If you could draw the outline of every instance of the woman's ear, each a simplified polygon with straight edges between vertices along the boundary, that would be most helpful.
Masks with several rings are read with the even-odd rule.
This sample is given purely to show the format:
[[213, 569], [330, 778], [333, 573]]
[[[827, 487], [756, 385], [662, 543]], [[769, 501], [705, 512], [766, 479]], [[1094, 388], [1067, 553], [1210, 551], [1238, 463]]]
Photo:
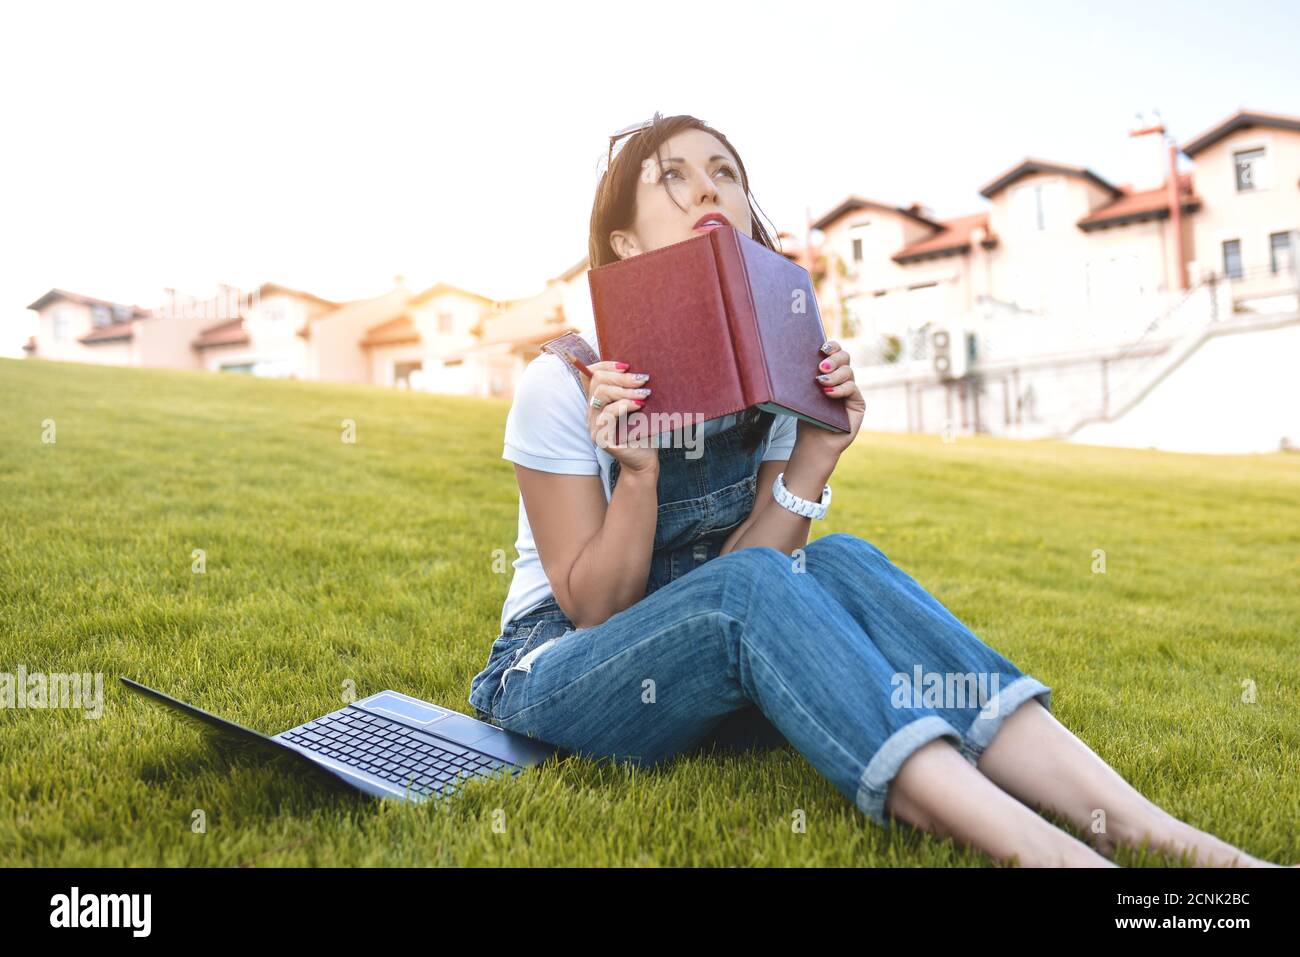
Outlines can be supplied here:
[[641, 251], [635, 240], [627, 231], [617, 230], [610, 233], [610, 243], [613, 250], [620, 259], [626, 259], [632, 256], [638, 255]]

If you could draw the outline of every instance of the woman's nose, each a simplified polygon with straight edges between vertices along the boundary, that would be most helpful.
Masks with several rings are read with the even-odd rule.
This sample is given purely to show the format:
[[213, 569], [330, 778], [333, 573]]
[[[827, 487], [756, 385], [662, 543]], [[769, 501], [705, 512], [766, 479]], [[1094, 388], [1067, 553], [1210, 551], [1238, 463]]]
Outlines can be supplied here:
[[718, 194], [716, 183], [705, 173], [700, 174], [702, 178], [702, 182], [697, 191], [698, 201], [702, 203], [707, 202], [717, 203], [718, 199]]

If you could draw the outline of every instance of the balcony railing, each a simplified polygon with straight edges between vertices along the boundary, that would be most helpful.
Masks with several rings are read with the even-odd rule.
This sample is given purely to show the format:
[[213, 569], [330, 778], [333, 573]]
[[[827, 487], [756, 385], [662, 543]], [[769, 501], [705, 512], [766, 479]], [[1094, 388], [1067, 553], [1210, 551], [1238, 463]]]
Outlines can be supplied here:
[[1234, 313], [1267, 313], [1288, 312], [1300, 310], [1300, 272], [1290, 263], [1283, 263], [1275, 270], [1270, 264], [1252, 266], [1241, 270], [1236, 274], [1222, 277], [1221, 281], [1226, 284]]

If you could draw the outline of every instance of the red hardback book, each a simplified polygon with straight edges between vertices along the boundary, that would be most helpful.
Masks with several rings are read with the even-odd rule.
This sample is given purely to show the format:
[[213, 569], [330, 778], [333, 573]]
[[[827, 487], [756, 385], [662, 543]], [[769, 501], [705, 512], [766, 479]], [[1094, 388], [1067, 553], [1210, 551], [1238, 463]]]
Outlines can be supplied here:
[[805, 269], [729, 226], [721, 226], [700, 236], [589, 270], [588, 275], [601, 358], [630, 363], [628, 372], [649, 372], [652, 393], [640, 411], [666, 413], [663, 417], [650, 416], [647, 436], [676, 428], [671, 413], [690, 413], [696, 423], [755, 407], [796, 416], [828, 430], [846, 432], [851, 428], [843, 399], [826, 396], [815, 378], [825, 336], [810, 277]]

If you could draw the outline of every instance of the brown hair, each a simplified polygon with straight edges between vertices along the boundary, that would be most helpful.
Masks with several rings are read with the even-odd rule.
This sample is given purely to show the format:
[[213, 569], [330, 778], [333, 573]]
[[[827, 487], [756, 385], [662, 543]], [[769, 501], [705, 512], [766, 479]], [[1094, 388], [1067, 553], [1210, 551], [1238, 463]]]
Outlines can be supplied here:
[[[651, 154], [662, 164], [661, 146], [671, 137], [687, 129], [699, 129], [716, 137], [730, 152], [736, 161], [741, 183], [749, 203], [752, 239], [769, 249], [780, 253], [780, 246], [760, 221], [758, 208], [750, 192], [748, 178], [741, 156], [724, 135], [701, 120], [689, 115], [663, 116], [656, 111], [652, 125], [614, 144], [618, 151], [608, 169], [602, 174], [597, 186], [591, 214], [589, 238], [589, 267], [593, 269], [619, 260], [610, 242], [610, 232], [631, 227], [636, 215], [636, 189], [644, 163]], [[774, 413], [751, 407], [742, 414], [743, 447], [751, 451], [767, 433], [774, 419]]]

